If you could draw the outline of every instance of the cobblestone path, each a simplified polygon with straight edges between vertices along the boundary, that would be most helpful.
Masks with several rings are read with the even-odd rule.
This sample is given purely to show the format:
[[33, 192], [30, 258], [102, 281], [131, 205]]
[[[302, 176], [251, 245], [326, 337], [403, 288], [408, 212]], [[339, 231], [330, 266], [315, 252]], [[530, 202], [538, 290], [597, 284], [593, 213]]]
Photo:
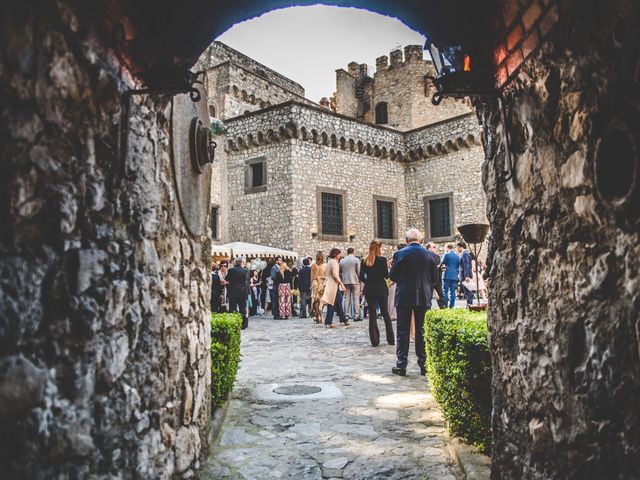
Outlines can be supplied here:
[[[407, 377], [394, 376], [390, 371], [395, 359], [395, 348], [383, 342], [376, 348], [370, 347], [366, 321], [330, 329], [316, 325], [309, 319], [274, 320], [252, 316], [249, 329], [242, 332], [242, 354], [241, 367], [218, 444], [212, 446], [212, 454], [202, 470], [201, 479], [316, 479], [329, 478], [360, 479], [460, 479], [461, 475], [448, 456], [443, 438], [444, 430], [441, 413], [430, 393], [425, 378], [420, 376], [414, 353], [411, 349]], [[282, 391], [293, 395], [276, 394], [271, 390], [284, 386]], [[306, 386], [310, 394], [305, 396], [301, 386]]]

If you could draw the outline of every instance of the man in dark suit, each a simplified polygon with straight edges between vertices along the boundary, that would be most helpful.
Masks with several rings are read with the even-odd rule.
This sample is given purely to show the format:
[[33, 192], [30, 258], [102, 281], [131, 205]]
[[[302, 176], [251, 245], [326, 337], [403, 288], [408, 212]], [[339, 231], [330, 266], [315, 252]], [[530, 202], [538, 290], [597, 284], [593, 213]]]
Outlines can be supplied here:
[[459, 259], [459, 278], [462, 283], [462, 287], [465, 295], [466, 301], [468, 306], [473, 304], [473, 292], [464, 285], [464, 282], [469, 282], [473, 278], [472, 263], [471, 255], [464, 242], [459, 242], [457, 245], [457, 249], [460, 256]]
[[227, 290], [229, 301], [229, 311], [234, 312], [239, 311], [242, 316], [242, 329], [248, 328], [248, 318], [246, 308], [248, 293], [249, 275], [247, 269], [242, 266], [243, 262], [243, 258], [237, 257], [234, 262], [234, 267], [228, 270], [226, 278], [228, 283]]
[[311, 260], [308, 258], [303, 259], [303, 260], [303, 265], [298, 273], [298, 286], [300, 294], [300, 318], [307, 318], [307, 304], [309, 303], [311, 292], [311, 279], [310, 275], [311, 269], [309, 265]]
[[390, 280], [396, 282], [395, 304], [397, 313], [397, 334], [396, 351], [397, 357], [396, 366], [392, 368], [392, 373], [405, 377], [408, 358], [409, 342], [412, 312], [415, 316], [415, 348], [421, 375], [426, 375], [426, 357], [423, 330], [424, 315], [431, 306], [433, 285], [437, 282], [438, 274], [438, 264], [434, 254], [421, 245], [422, 235], [417, 229], [409, 229], [406, 234], [407, 246], [394, 254], [394, 260], [390, 275]]

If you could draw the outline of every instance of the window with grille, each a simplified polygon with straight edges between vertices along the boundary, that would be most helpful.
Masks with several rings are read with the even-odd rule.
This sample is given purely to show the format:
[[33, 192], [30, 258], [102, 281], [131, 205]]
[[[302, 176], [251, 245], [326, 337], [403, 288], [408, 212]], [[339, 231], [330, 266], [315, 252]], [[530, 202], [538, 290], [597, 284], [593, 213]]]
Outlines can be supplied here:
[[387, 103], [385, 102], [381, 102], [376, 105], [375, 110], [375, 120], [376, 124], [387, 124], [388, 120]]
[[245, 193], [251, 193], [263, 191], [266, 191], [267, 179], [267, 166], [266, 159], [263, 157], [249, 160], [245, 161]]
[[453, 221], [452, 216], [451, 202], [452, 198], [450, 194], [445, 196], [439, 196], [428, 198], [426, 207], [428, 211], [428, 222], [426, 222], [429, 228], [429, 238], [449, 237], [452, 236], [452, 225]]
[[335, 193], [321, 192], [321, 204], [322, 234], [327, 235], [343, 235], [343, 195]]
[[218, 239], [218, 207], [212, 207], [211, 210], [211, 238], [215, 240]]
[[381, 200], [376, 200], [376, 236], [381, 239], [391, 239], [395, 238], [395, 213], [394, 215], [395, 206], [393, 201]]

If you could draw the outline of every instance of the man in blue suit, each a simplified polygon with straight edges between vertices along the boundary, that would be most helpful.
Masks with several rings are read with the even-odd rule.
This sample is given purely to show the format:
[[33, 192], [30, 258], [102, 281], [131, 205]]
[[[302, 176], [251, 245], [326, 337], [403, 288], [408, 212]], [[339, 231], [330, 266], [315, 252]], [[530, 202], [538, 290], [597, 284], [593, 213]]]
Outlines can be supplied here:
[[[460, 256], [459, 259], [459, 278], [461, 282], [468, 282], [473, 278], [472, 265], [472, 260], [471, 255], [464, 242], [459, 242], [457, 245], [457, 249]], [[473, 304], [473, 292], [465, 287], [463, 283], [462, 286], [468, 306]]]
[[390, 280], [396, 282], [395, 304], [397, 313], [397, 336], [396, 349], [397, 357], [396, 366], [392, 368], [392, 373], [405, 377], [408, 358], [409, 342], [412, 312], [415, 316], [415, 347], [421, 374], [426, 375], [426, 357], [423, 330], [424, 317], [427, 310], [431, 307], [433, 286], [438, 282], [438, 263], [435, 254], [429, 251], [421, 245], [422, 235], [417, 229], [409, 229], [406, 234], [407, 246], [394, 254], [394, 260], [390, 275]]
[[452, 309], [455, 305], [456, 293], [456, 286], [458, 279], [459, 262], [460, 262], [458, 254], [454, 250], [453, 244], [449, 243], [446, 247], [446, 252], [442, 260], [442, 264], [445, 266], [444, 279], [444, 295], [445, 305]]

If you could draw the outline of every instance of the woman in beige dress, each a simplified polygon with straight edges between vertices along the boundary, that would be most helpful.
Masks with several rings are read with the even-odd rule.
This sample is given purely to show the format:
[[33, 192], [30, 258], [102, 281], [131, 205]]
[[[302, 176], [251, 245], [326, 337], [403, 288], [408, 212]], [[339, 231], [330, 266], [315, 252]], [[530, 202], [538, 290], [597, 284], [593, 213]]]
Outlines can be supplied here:
[[315, 323], [322, 323], [322, 314], [320, 302], [323, 294], [326, 275], [326, 266], [323, 251], [317, 251], [315, 263], [312, 265], [310, 274], [311, 278], [312, 308], [312, 313]]
[[342, 305], [342, 299], [345, 288], [339, 274], [339, 263], [341, 255], [341, 251], [336, 248], [332, 248], [329, 255], [329, 259], [327, 263], [325, 287], [321, 302], [320, 308], [326, 304], [327, 306], [327, 311], [325, 319], [325, 326], [328, 328], [335, 328], [333, 322], [334, 310], [339, 316], [340, 322], [347, 326], [349, 323], [346, 318]]

